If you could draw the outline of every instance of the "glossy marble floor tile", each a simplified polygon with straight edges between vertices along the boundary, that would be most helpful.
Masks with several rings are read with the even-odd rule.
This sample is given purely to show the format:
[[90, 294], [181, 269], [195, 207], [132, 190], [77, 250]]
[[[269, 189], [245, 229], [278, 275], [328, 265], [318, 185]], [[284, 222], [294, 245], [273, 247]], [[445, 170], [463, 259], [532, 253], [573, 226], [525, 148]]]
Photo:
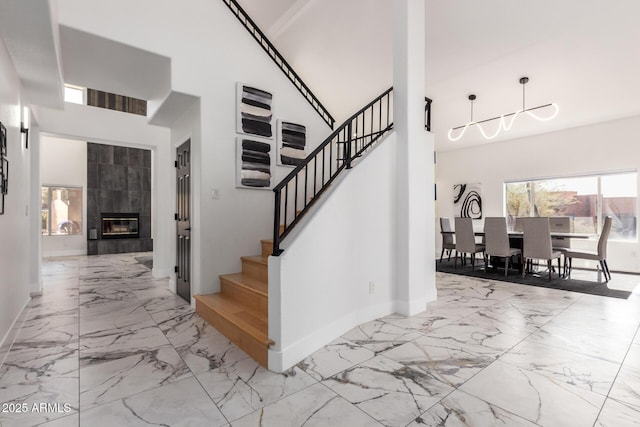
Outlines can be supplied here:
[[481, 427], [485, 426], [526, 427], [535, 427], [537, 425], [505, 410], [497, 406], [458, 390], [456, 390], [436, 404], [410, 424], [409, 427], [422, 427], [427, 426], [450, 427], [461, 427], [468, 426]]
[[593, 425], [605, 400], [604, 396], [580, 388], [525, 369], [518, 368], [497, 360], [469, 381], [460, 387], [461, 390], [539, 425], [564, 427], [569, 426], [588, 426]]
[[297, 367], [282, 374], [271, 372], [262, 367], [252, 359], [248, 358], [198, 375], [198, 380], [227, 418], [232, 421], [316, 383], [317, 381]]
[[233, 422], [232, 426], [236, 427], [263, 426], [311, 426], [315, 427], [334, 426], [365, 427], [383, 426], [381, 424], [354, 406], [322, 384], [315, 384], [293, 395], [289, 396]]
[[334, 341], [299, 363], [297, 366], [317, 380], [322, 380], [330, 377], [349, 368], [374, 357], [375, 353], [371, 350], [354, 343], [343, 338], [339, 338]]
[[103, 427], [124, 426], [131, 427], [156, 425], [206, 427], [211, 427], [229, 425], [224, 416], [215, 407], [196, 379], [192, 377], [137, 394], [85, 411], [80, 414], [80, 424], [95, 427]]
[[579, 331], [572, 329], [568, 329], [557, 323], [550, 323], [543, 326], [536, 332], [529, 336], [527, 340], [537, 342], [554, 347], [617, 363], [621, 363], [624, 359], [627, 353], [629, 346], [629, 339], [620, 339], [599, 333]]
[[[0, 353], [5, 359], [0, 371], [0, 426], [87, 427], [116, 426], [359, 426], [586, 426], [626, 427], [640, 425], [640, 286], [638, 277], [617, 275], [611, 285], [635, 292], [627, 301], [502, 282], [436, 273], [439, 300], [428, 303], [424, 311], [408, 318], [393, 313], [345, 332], [283, 374], [267, 371], [194, 313], [193, 307], [169, 290], [168, 279], [153, 278], [149, 269], [134, 259], [142, 254], [115, 255], [47, 259], [42, 262], [43, 294], [31, 300], [11, 334], [12, 345], [5, 343]], [[15, 404], [26, 405], [28, 412], [18, 412]]]
[[610, 397], [619, 401], [630, 404], [636, 407], [640, 407], [640, 345], [634, 343], [630, 349], [612, 388], [609, 394]]
[[541, 344], [534, 341], [525, 340], [499, 359], [520, 368], [526, 369], [533, 372], [606, 396], [611, 387], [619, 369], [620, 364]]
[[628, 404], [611, 399], [607, 399], [597, 420], [595, 427], [637, 427], [640, 423], [640, 407]]
[[377, 357], [348, 369], [322, 382], [334, 391], [383, 424], [389, 426], [404, 426], [421, 414], [451, 392], [453, 388], [428, 373], [410, 368], [382, 356]]
[[372, 351], [376, 354], [398, 346], [410, 341], [421, 336], [417, 332], [405, 329], [379, 320], [375, 320], [358, 326], [345, 334], [341, 337], [347, 340]]

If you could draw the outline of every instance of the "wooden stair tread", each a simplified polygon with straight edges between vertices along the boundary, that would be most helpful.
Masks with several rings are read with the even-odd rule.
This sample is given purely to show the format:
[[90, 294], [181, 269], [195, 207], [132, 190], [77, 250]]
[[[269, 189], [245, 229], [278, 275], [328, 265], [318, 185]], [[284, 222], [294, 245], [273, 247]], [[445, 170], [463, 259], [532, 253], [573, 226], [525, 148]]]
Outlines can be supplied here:
[[251, 290], [264, 296], [268, 296], [268, 284], [263, 281], [254, 278], [243, 273], [237, 273], [233, 274], [228, 274], [219, 276], [221, 280], [223, 279], [236, 285], [251, 289]]
[[266, 348], [273, 343], [268, 337], [268, 317], [246, 306], [234, 299], [223, 294], [215, 293], [216, 294], [196, 295], [194, 298], [199, 302], [234, 324], [256, 340], [263, 344]]
[[242, 260], [256, 263], [266, 265], [268, 265], [268, 258], [260, 255], [256, 256], [245, 256], [241, 257]]

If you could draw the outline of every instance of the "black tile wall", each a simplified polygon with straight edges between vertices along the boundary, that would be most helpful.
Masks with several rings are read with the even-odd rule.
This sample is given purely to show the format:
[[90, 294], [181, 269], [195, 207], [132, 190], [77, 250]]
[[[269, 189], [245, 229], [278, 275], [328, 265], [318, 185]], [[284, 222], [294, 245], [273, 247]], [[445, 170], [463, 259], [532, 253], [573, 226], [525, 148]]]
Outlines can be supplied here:
[[94, 144], [98, 146], [98, 163], [103, 164], [114, 165], [114, 146], [107, 145], [101, 144]]
[[87, 143], [87, 151], [88, 194], [87, 201], [87, 229], [95, 228], [99, 230], [101, 213], [140, 213], [140, 239], [121, 239], [88, 241], [88, 254], [102, 254], [147, 251], [152, 250], [151, 227], [151, 151], [147, 150], [92, 143]]
[[128, 165], [128, 159], [127, 148], [125, 147], [114, 147], [114, 164], [117, 165]]

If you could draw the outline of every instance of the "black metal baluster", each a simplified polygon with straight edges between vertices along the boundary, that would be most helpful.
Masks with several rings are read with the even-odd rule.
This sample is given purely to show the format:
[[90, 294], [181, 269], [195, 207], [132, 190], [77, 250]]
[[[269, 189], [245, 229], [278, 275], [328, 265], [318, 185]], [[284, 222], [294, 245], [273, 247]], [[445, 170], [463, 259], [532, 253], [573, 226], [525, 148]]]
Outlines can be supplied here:
[[373, 132], [374, 126], [374, 105], [372, 105], [370, 115], [371, 120], [370, 121], [370, 142], [373, 142], [373, 136], [374, 130]]
[[[353, 136], [354, 140], [355, 138], [354, 145], [355, 152], [357, 152], [358, 142], [358, 130], [359, 132], [358, 126], [358, 122], [359, 116], [356, 116], [355, 121], [355, 131]], [[348, 168], [351, 168], [351, 156], [353, 152], [352, 147], [349, 147], [349, 164]]]
[[308, 201], [307, 191], [308, 187], [308, 165], [305, 165], [305, 175], [304, 194], [304, 200], [303, 209], [306, 208]]
[[287, 184], [285, 188], [285, 192], [284, 211], [284, 217], [283, 226], [284, 224], [283, 232], [287, 230], [288, 203], [289, 196], [288, 195], [288, 189], [289, 185]]
[[281, 205], [281, 190], [276, 188], [275, 193], [275, 200], [274, 219], [273, 242], [273, 247], [272, 256], [278, 256], [281, 252], [279, 247], [280, 245], [280, 214], [282, 206]]
[[325, 148], [326, 148], [325, 146], [322, 150], [322, 185], [324, 188], [325, 180]]
[[381, 100], [378, 104], [379, 110], [379, 121], [378, 126], [379, 124], [378, 131], [379, 132], [383, 131], [382, 130], [382, 102]]
[[389, 126], [390, 122], [390, 98], [387, 94], [387, 127]]
[[[346, 168], [349, 169], [351, 168], [351, 155], [352, 131], [352, 122], [349, 122], [347, 129], [347, 140], [345, 141], [344, 148], [344, 157], [346, 164]], [[356, 125], [357, 127], [357, 123], [356, 121]]]
[[329, 145], [329, 151], [330, 155], [329, 160], [329, 176], [332, 177], [333, 175], [332, 169], [333, 163], [333, 148], [332, 150], [333, 145], [331, 142], [327, 145]]
[[299, 174], [296, 174], [295, 177], [295, 184], [294, 203], [294, 221], [296, 220], [298, 211], [298, 178]]

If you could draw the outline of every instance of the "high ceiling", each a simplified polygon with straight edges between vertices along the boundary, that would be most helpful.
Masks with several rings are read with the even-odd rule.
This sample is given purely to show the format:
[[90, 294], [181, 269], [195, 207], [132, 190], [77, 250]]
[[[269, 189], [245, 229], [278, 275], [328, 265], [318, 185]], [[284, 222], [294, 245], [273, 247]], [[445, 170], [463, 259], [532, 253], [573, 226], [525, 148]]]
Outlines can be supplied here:
[[[511, 131], [493, 140], [510, 139], [640, 114], [640, 87], [636, 80], [640, 72], [640, 26], [636, 22], [640, 12], [640, 0], [535, 0], [425, 0], [426, 4], [426, 96], [433, 99], [432, 125], [438, 150], [450, 150], [488, 142], [472, 127], [459, 142], [448, 141], [447, 130], [470, 121], [468, 94], [475, 93], [474, 119], [479, 120], [513, 112], [522, 107], [522, 89], [518, 81], [521, 76], [528, 76], [526, 107], [554, 102], [560, 106], [560, 114], [553, 120], [541, 123], [525, 116], [518, 117]], [[346, 118], [392, 84], [393, 0], [238, 0], [337, 120]], [[30, 102], [54, 106], [61, 104], [62, 83], [61, 64], [67, 82], [90, 85], [82, 79], [103, 77], [99, 88], [149, 99], [165, 96], [169, 89], [169, 59], [60, 26], [47, 1], [3, 0], [0, 4], [0, 32], [13, 58]], [[102, 59], [95, 52], [109, 52], [127, 60], [121, 62], [137, 69], [138, 80], [123, 79], [122, 67]], [[91, 57], [98, 70], [79, 67]], [[149, 70], [163, 70], [155, 79], [148, 78]], [[73, 9], [74, 2], [64, 1], [57, 6]], [[50, 34], [60, 37], [60, 52]]]
[[[526, 106], [531, 107], [552, 102], [559, 104], [560, 113], [556, 119], [542, 123], [521, 115], [511, 131], [491, 141], [515, 138], [640, 114], [640, 86], [636, 84], [636, 76], [640, 75], [640, 26], [636, 23], [640, 12], [640, 3], [636, 0], [617, 0], [609, 2], [598, 0], [482, 0], [426, 0], [426, 95], [434, 100], [433, 124], [438, 150], [448, 150], [487, 142], [472, 128], [459, 142], [451, 142], [446, 137], [448, 129], [469, 122], [469, 94], [475, 93], [474, 119], [479, 120], [512, 112], [522, 107], [522, 89], [518, 81], [523, 75], [531, 78], [526, 87]], [[344, 118], [392, 84], [393, 2], [388, 0], [238, 0], [335, 117]]]

